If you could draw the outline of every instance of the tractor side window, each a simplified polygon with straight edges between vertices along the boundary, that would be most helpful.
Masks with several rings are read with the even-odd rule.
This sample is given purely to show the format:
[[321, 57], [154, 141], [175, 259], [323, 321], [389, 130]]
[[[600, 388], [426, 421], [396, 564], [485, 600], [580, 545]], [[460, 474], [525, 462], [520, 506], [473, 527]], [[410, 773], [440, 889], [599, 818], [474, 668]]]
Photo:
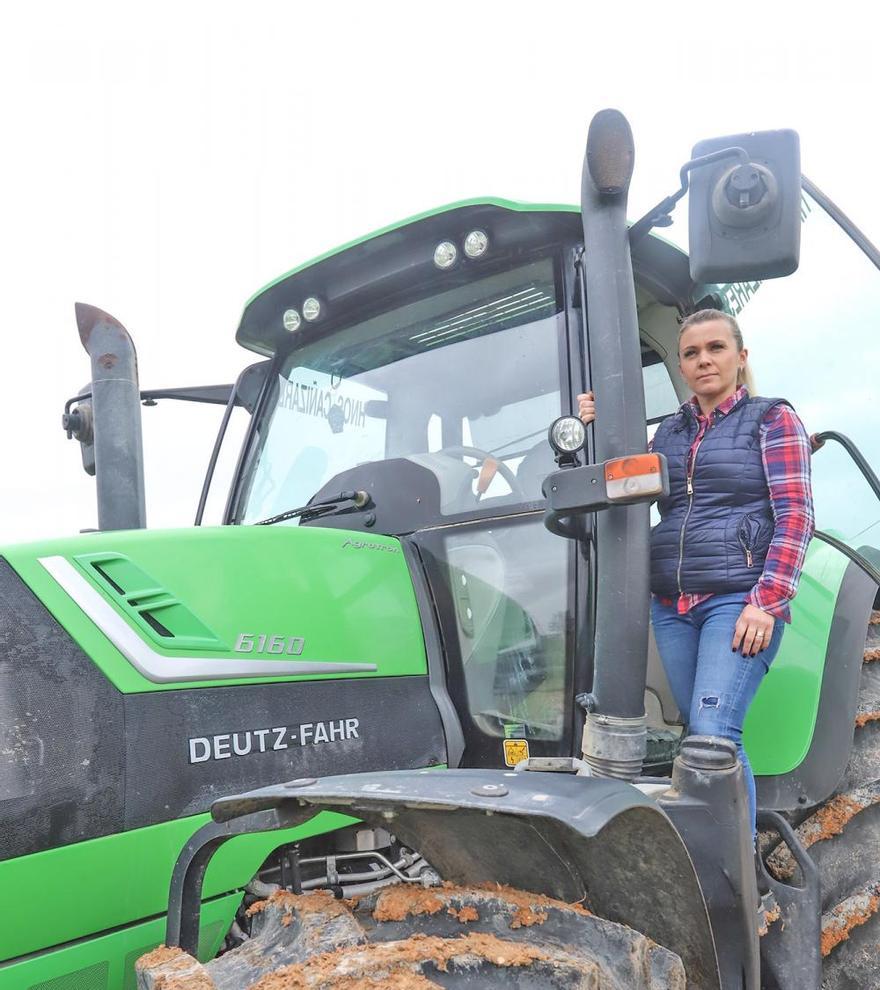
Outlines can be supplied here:
[[[787, 278], [717, 287], [741, 325], [759, 396], [781, 396], [791, 401], [810, 434], [833, 429], [852, 439], [876, 471], [880, 468], [880, 434], [876, 427], [877, 380], [880, 367], [880, 273], [836, 221], [810, 196], [804, 193], [801, 259], [798, 271]], [[831, 532], [856, 547], [865, 544], [880, 548], [880, 504], [847, 454], [837, 444], [829, 443], [811, 459], [817, 527]]]
[[654, 424], [677, 410], [680, 404], [666, 365], [658, 352], [642, 343], [642, 370], [646, 409], [646, 418], [649, 425]]

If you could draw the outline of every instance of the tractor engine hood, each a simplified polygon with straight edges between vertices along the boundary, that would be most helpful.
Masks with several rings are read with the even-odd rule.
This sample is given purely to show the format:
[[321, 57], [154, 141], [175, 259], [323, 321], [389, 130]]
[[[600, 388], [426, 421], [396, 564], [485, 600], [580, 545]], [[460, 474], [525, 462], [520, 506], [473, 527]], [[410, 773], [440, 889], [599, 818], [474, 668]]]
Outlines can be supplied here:
[[275, 526], [105, 533], [14, 548], [5, 557], [50, 609], [74, 602], [117, 650], [102, 652], [102, 667], [120, 691], [153, 690], [162, 685], [284, 678], [390, 676], [425, 672], [423, 638], [412, 584], [400, 542], [386, 537], [335, 530]]

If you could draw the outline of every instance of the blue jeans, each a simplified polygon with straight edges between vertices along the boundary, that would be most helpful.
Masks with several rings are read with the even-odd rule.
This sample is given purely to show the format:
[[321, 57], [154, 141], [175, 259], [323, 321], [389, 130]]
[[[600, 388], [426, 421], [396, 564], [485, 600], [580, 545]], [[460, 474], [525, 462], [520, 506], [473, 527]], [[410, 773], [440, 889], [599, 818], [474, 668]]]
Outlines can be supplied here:
[[782, 619], [776, 619], [769, 645], [753, 657], [732, 650], [734, 627], [745, 605], [745, 593], [716, 595], [698, 605], [685, 615], [678, 614], [676, 607], [661, 604], [656, 598], [652, 598], [652, 623], [658, 650], [674, 697], [690, 734], [722, 736], [734, 742], [744, 770], [753, 834], [755, 830], [756, 796], [754, 777], [742, 741], [742, 729], [746, 713], [779, 648], [785, 625]]

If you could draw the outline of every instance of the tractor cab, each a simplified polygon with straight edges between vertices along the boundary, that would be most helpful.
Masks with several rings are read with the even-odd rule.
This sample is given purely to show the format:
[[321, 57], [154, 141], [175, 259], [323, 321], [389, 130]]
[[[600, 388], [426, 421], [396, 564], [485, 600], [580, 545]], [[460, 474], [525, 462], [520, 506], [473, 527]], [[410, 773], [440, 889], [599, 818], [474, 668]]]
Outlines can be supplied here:
[[[247, 304], [237, 337], [244, 346], [273, 356], [230, 503], [228, 522], [246, 525], [280, 517], [278, 525], [329, 526], [408, 538], [423, 565], [439, 617], [453, 699], [464, 729], [464, 765], [504, 766], [507, 738], [525, 742], [514, 751], [536, 755], [577, 754], [579, 726], [573, 698], [589, 688], [590, 669], [574, 659], [591, 637], [591, 559], [573, 543], [550, 533], [544, 525], [543, 481], [558, 468], [547, 436], [550, 423], [573, 410], [585, 376], [583, 307], [579, 271], [582, 238], [580, 215], [574, 209], [482, 200], [438, 210], [283, 277]], [[680, 401], [664, 359], [675, 352], [678, 314], [694, 305], [686, 255], [653, 236], [642, 242], [635, 256], [643, 373], [650, 421], [674, 410]], [[345, 491], [365, 492], [363, 504], [331, 501]], [[285, 511], [312, 505], [313, 511], [285, 520]]]

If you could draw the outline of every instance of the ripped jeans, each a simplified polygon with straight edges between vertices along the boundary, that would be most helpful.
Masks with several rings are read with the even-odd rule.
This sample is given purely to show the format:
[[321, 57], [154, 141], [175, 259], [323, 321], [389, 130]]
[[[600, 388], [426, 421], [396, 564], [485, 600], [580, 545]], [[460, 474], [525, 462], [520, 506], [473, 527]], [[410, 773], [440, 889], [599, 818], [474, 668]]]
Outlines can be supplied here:
[[782, 619], [776, 619], [770, 642], [765, 649], [753, 657], [743, 656], [740, 650], [734, 653], [731, 646], [735, 625], [745, 605], [746, 593], [716, 595], [694, 607], [688, 614], [679, 615], [675, 606], [662, 605], [656, 598], [652, 599], [652, 623], [658, 650], [674, 697], [690, 734], [722, 736], [734, 742], [744, 770], [753, 834], [755, 830], [756, 796], [754, 777], [742, 743], [742, 729], [747, 710], [778, 651], [785, 625]]

